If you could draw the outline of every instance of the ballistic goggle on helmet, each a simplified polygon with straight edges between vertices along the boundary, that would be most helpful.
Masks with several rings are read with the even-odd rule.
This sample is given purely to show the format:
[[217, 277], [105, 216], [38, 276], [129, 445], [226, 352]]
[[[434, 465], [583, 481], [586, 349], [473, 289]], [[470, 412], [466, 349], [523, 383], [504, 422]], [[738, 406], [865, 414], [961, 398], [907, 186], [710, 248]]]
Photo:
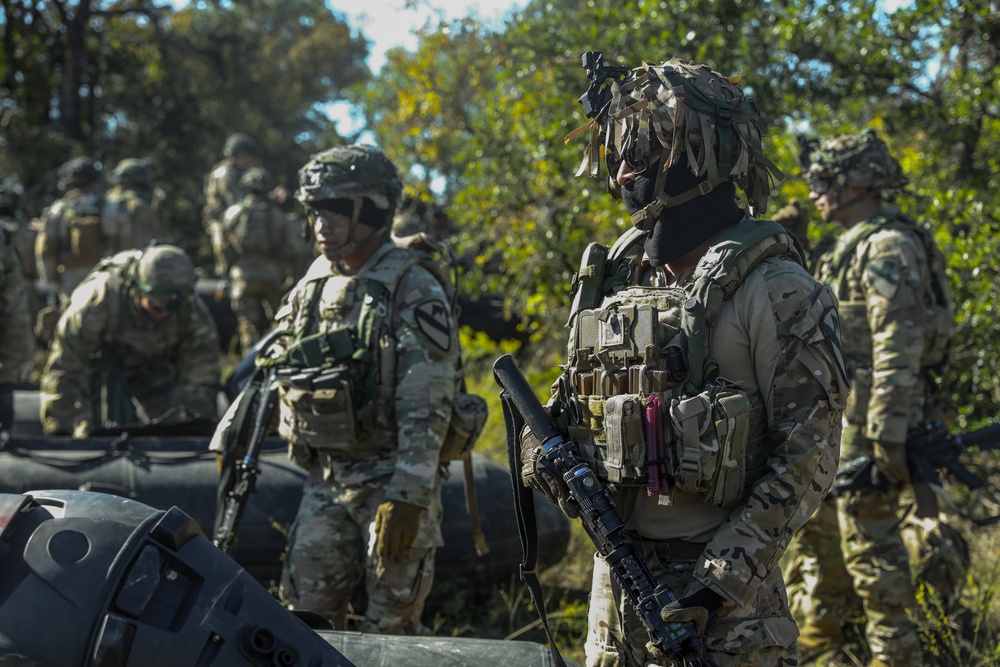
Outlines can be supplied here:
[[177, 311], [182, 303], [193, 294], [196, 277], [193, 263], [189, 256], [179, 247], [165, 244], [148, 247], [142, 250], [135, 269], [135, 284], [142, 294], [147, 297], [152, 305], [159, 310]]
[[368, 199], [378, 209], [387, 212], [386, 216], [389, 220], [395, 211], [402, 192], [402, 186], [396, 167], [382, 151], [372, 146], [356, 144], [348, 146], [332, 148], [313, 155], [307, 164], [303, 166], [299, 173], [300, 186], [296, 192], [296, 199], [306, 207], [315, 202], [342, 199]]
[[[641, 228], [662, 210], [707, 193], [719, 184], [731, 180], [746, 193], [751, 213], [756, 216], [764, 211], [774, 182], [783, 178], [783, 173], [763, 154], [758, 105], [737, 86], [741, 77], [727, 77], [705, 65], [674, 59], [657, 64], [646, 62], [634, 69], [604, 66], [601, 52], [588, 52], [584, 57], [584, 66], [591, 82], [590, 89], [580, 100], [591, 122], [568, 135], [567, 141], [589, 129], [588, 149], [576, 176], [586, 173], [597, 177], [603, 159], [609, 171], [609, 193], [618, 201], [621, 197], [615, 177], [622, 160], [635, 172], [646, 169], [652, 149], [662, 148], [662, 170], [658, 176], [656, 188], [657, 198], [648, 208], [633, 215], [633, 223]], [[679, 162], [684, 157], [693, 175], [705, 178], [695, 189], [669, 198], [663, 191], [666, 170]]]
[[831, 188], [839, 190], [846, 186], [868, 188], [887, 198], [891, 198], [900, 191], [907, 182], [899, 162], [893, 157], [888, 147], [875, 131], [869, 128], [858, 134], [843, 134], [824, 140], [814, 147], [809, 156], [810, 164], [805, 176], [811, 190], [821, 195]]

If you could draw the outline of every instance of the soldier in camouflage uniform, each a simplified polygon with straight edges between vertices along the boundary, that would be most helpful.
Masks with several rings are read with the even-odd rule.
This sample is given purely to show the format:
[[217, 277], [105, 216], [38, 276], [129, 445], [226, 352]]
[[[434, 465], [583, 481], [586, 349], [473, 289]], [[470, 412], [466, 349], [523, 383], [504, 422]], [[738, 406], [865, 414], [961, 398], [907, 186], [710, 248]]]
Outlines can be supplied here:
[[43, 226], [37, 237], [35, 255], [40, 280], [52, 284], [64, 301], [104, 255], [105, 234], [101, 219], [105, 199], [99, 191], [100, 179], [100, 164], [87, 157], [78, 157], [65, 162], [59, 169], [59, 187], [65, 194], [42, 213]]
[[202, 212], [203, 225], [209, 237], [215, 260], [215, 274], [220, 277], [228, 275], [228, 265], [225, 259], [225, 245], [222, 226], [223, 217], [227, 209], [243, 199], [245, 192], [240, 184], [240, 179], [245, 171], [253, 165], [259, 153], [258, 145], [252, 138], [244, 134], [232, 134], [226, 139], [223, 151], [224, 159], [215, 165], [204, 178], [204, 192], [205, 202]]
[[[855, 665], [847, 653], [858, 654], [851, 646], [852, 634], [866, 639], [874, 665], [922, 665], [920, 641], [910, 616], [919, 613], [910, 563], [933, 561], [937, 566], [919, 570], [949, 604], [955, 604], [954, 587], [959, 585], [969, 561], [963, 538], [938, 515], [932, 490], [926, 489], [923, 502], [933, 507], [928, 517], [917, 511], [910, 487], [904, 447], [908, 431], [931, 416], [935, 373], [944, 363], [951, 333], [951, 308], [942, 257], [931, 236], [890, 202], [905, 181], [899, 164], [873, 130], [841, 136], [823, 141], [812, 153], [807, 177], [811, 197], [824, 220], [840, 222], [846, 229], [831, 252], [821, 257], [816, 271], [821, 280], [831, 285], [839, 298], [844, 332], [844, 352], [851, 381], [851, 398], [845, 410], [841, 457], [846, 460], [862, 455], [873, 456], [886, 483], [879, 488], [852, 492], [825, 506], [796, 538], [795, 569], [790, 571], [803, 620], [800, 644], [807, 665]], [[912, 534], [904, 541], [901, 526]]]
[[14, 180], [6, 179], [0, 183], [0, 430], [9, 430], [13, 422], [13, 385], [20, 381], [24, 372], [32, 360], [34, 349], [34, 339], [32, 333], [32, 312], [30, 307], [29, 294], [34, 288], [25, 278], [22, 259], [15, 244], [16, 235], [21, 221], [18, 214], [20, 187]]
[[[710, 68], [683, 61], [649, 62], [610, 82], [608, 98], [591, 104], [590, 143], [581, 171], [599, 174], [601, 153], [605, 154], [612, 197], [624, 201], [634, 226], [609, 249], [591, 243], [581, 267], [571, 316], [570, 357], [549, 406], [598, 475], [614, 484], [614, 500], [625, 523], [624, 536], [644, 558], [659, 583], [667, 583], [680, 599], [663, 610], [664, 621], [694, 622], [706, 645], [704, 657], [718, 665], [795, 665], [797, 629], [788, 609], [778, 561], [791, 535], [814, 513], [836, 472], [841, 413], [847, 387], [839, 351], [838, 317], [832, 292], [810, 278], [793, 238], [778, 224], [755, 219], [751, 214], [765, 210], [770, 178], [781, 174], [763, 155], [755, 105], [733, 82]], [[647, 646], [649, 636], [611, 579], [607, 562], [595, 555], [586, 655], [588, 665], [674, 665]], [[522, 440], [523, 479], [575, 514], [574, 504], [532, 462], [538, 454], [530, 436]], [[736, 203], [736, 184], [746, 193], [751, 215]]]
[[157, 209], [159, 204], [158, 195], [154, 190], [152, 167], [147, 159], [126, 158], [120, 161], [111, 174], [112, 188], [105, 193], [105, 206], [102, 218], [105, 230], [105, 257], [123, 250], [142, 248], [155, 240], [166, 241]]
[[354, 585], [364, 576], [368, 600], [362, 631], [411, 634], [426, 632], [419, 619], [432, 582], [435, 548], [442, 544], [440, 450], [450, 422], [458, 374], [459, 347], [456, 328], [444, 287], [411, 253], [390, 241], [390, 223], [402, 189], [396, 169], [384, 154], [370, 146], [355, 145], [319, 152], [301, 169], [297, 199], [304, 205], [322, 253], [288, 296], [277, 317], [276, 327], [288, 331], [276, 364], [285, 369], [279, 377], [279, 433], [289, 443], [291, 457], [309, 472], [298, 514], [292, 528], [279, 594], [294, 608], [318, 611], [342, 629]]
[[125, 422], [119, 415], [129, 408], [112, 407], [112, 394], [117, 392], [134, 411], [137, 419], [144, 422], [217, 418], [216, 399], [219, 381], [218, 333], [205, 304], [194, 294], [195, 273], [191, 259], [181, 249], [170, 245], [155, 245], [140, 250], [124, 251], [102, 262], [73, 293], [71, 301], [61, 314], [41, 385], [41, 422], [46, 433], [67, 434], [82, 438], [103, 424]]
[[267, 330], [283, 294], [285, 279], [289, 272], [287, 246], [287, 223], [285, 213], [267, 197], [274, 184], [269, 171], [253, 166], [241, 175], [240, 184], [247, 194], [241, 201], [227, 209], [223, 218], [224, 253], [229, 266], [230, 292], [232, 307], [237, 317], [241, 349], [246, 354]]

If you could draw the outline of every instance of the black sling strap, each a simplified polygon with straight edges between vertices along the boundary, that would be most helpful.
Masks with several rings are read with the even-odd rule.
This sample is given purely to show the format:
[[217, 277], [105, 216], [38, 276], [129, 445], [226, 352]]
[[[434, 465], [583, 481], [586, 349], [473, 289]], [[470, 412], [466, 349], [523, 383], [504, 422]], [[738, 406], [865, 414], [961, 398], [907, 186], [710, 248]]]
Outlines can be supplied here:
[[520, 480], [520, 472], [522, 465], [518, 436], [524, 425], [523, 420], [505, 390], [501, 395], [505, 424], [516, 521], [522, 549], [522, 562], [520, 566], [520, 576], [538, 613], [542, 627], [547, 637], [550, 651], [554, 664], [558, 667], [565, 667], [565, 663], [557, 647], [548, 625], [541, 587], [535, 568], [537, 561], [537, 527], [533, 494], [533, 490], [523, 485]]

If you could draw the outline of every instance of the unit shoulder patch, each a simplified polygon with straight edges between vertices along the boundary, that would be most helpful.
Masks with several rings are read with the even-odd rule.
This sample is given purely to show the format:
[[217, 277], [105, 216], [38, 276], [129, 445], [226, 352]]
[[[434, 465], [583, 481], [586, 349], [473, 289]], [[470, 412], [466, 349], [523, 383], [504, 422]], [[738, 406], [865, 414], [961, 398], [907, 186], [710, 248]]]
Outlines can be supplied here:
[[449, 315], [447, 306], [439, 300], [435, 299], [426, 301], [417, 306], [414, 311], [414, 316], [416, 324], [421, 333], [436, 346], [446, 352], [450, 350], [452, 335]]

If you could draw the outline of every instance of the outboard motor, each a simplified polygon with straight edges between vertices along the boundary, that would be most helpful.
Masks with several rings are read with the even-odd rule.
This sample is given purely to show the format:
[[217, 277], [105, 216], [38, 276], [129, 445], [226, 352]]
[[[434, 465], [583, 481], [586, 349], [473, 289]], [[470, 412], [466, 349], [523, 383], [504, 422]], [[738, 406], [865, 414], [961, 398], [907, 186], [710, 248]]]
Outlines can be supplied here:
[[351, 662], [270, 595], [257, 581], [208, 541], [194, 520], [175, 507], [165, 512], [118, 496], [76, 491], [35, 491], [22, 495], [0, 494], [0, 654], [3, 664], [21, 667], [121, 667], [234, 666], [315, 667], [352, 666]]

